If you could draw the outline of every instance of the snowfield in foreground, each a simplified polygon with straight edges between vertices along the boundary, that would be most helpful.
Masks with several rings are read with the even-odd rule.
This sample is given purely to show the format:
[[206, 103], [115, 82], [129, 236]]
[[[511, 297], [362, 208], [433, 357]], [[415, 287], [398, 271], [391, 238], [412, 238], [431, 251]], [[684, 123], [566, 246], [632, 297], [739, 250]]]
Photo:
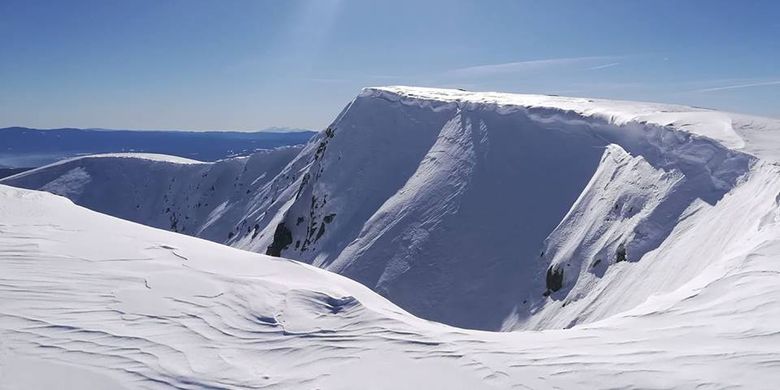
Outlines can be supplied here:
[[[777, 204], [758, 204], [753, 208], [763, 215], [739, 248], [673, 293], [654, 297], [630, 311], [594, 323], [565, 330], [530, 331], [501, 333], [463, 330], [415, 318], [358, 283], [299, 262], [250, 253], [195, 238], [143, 226], [86, 210], [52, 194], [0, 186], [0, 384], [9, 389], [56, 388], [320, 388], [324, 389], [403, 388], [475, 389], [480, 388], [773, 388], [780, 378], [780, 279]], [[723, 200], [741, 203], [780, 189], [775, 170], [756, 179], [756, 185]], [[721, 230], [743, 227], [721, 224]]]
[[[100, 156], [77, 159], [6, 178], [1, 183], [52, 192], [63, 196], [0, 185], [0, 384], [10, 388], [304, 388], [308, 389], [419, 388], [651, 388], [775, 388], [780, 372], [780, 121], [673, 105], [399, 87], [365, 89], [327, 128], [305, 147], [280, 149], [214, 163], [169, 160], [163, 156]], [[70, 201], [144, 226], [76, 206]]]

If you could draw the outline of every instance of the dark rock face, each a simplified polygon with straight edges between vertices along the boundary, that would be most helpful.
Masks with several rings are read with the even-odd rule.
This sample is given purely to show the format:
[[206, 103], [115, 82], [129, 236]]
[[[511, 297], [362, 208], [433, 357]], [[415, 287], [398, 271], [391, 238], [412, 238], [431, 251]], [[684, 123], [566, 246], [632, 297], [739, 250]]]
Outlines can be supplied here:
[[616, 252], [616, 263], [619, 262], [626, 261], [627, 259], [627, 252], [624, 244], [620, 244], [617, 249]]
[[283, 222], [278, 224], [276, 229], [275, 229], [273, 242], [267, 249], [266, 254], [271, 256], [280, 257], [282, 250], [286, 249], [293, 241], [292, 235], [291, 231], [287, 228]]
[[337, 314], [342, 311], [353, 307], [359, 305], [359, 301], [351, 296], [347, 296], [339, 298], [328, 296], [325, 300], [325, 307], [329, 310], [331, 314]]
[[546, 279], [547, 295], [552, 292], [558, 291], [562, 287], [563, 281], [563, 269], [559, 269], [552, 266], [547, 270]]

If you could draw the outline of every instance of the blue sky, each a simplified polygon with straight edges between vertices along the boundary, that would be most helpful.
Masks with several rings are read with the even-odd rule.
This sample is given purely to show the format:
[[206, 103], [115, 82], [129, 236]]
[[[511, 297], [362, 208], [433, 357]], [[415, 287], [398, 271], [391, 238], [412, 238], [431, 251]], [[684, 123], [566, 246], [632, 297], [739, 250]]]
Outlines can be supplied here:
[[519, 0], [427, 1], [315, 0], [308, 1], [94, 0], [0, 0], [0, 126], [137, 128], [142, 129], [221, 129], [252, 130], [275, 126], [323, 129], [363, 86], [399, 84], [671, 102], [780, 117], [780, 2], [765, 0], [740, 1], [670, 0], [642, 1], [523, 1]]

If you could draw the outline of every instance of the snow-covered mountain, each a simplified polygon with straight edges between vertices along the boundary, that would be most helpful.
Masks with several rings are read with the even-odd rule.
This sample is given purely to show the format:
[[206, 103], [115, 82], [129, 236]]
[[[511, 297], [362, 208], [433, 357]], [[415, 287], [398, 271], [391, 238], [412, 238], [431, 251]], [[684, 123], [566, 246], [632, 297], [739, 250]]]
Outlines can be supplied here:
[[493, 330], [566, 328], [636, 311], [671, 293], [695, 296], [706, 284], [731, 278], [730, 272], [740, 272], [771, 235], [778, 191], [775, 182], [780, 122], [682, 106], [546, 96], [485, 93], [405, 87], [367, 88], [319, 135], [302, 149], [286, 148], [246, 158], [207, 164], [118, 156], [82, 158], [28, 172], [6, 179], [2, 183], [63, 194], [81, 205], [119, 217], [228, 244], [243, 249], [300, 260], [355, 279], [417, 316], [462, 327]]
[[159, 228], [197, 236], [223, 243], [236, 234], [246, 233], [235, 228], [244, 217], [249, 206], [264, 201], [264, 197], [273, 190], [272, 182], [280, 172], [301, 150], [303, 146], [291, 146], [258, 152], [246, 157], [239, 157], [208, 163], [170, 156], [151, 154], [104, 154], [71, 159], [9, 177], [6, 182], [16, 186], [40, 189], [68, 197], [78, 204], [107, 214]]
[[[659, 274], [678, 279], [680, 286], [603, 320], [565, 330], [490, 332], [459, 329], [415, 318], [362, 285], [341, 276], [297, 262], [244, 251], [118, 219], [75, 206], [63, 197], [0, 185], [0, 387], [11, 389], [67, 388], [89, 389], [176, 388], [362, 389], [435, 388], [457, 389], [560, 388], [723, 388], [773, 389], [780, 378], [780, 262], [780, 214], [774, 198], [780, 191], [780, 176], [776, 166], [764, 166], [720, 201], [730, 214], [702, 205], [671, 233], [681, 252], [674, 262], [662, 257], [610, 266], [606, 275], [630, 276], [629, 265], [659, 283]], [[635, 286], [628, 282], [600, 291], [600, 299], [627, 296]], [[727, 237], [740, 241], [720, 242]]]

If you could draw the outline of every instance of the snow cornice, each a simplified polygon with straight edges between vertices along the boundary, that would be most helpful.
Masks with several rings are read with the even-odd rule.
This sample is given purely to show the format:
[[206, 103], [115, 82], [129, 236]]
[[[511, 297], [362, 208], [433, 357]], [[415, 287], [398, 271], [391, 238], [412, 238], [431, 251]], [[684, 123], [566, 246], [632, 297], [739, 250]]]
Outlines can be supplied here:
[[760, 129], [765, 135], [769, 132], [779, 135], [774, 137], [780, 140], [780, 120], [750, 116], [680, 105], [560, 96], [488, 92], [475, 92], [458, 89], [446, 89], [404, 86], [364, 87], [358, 98], [377, 98], [409, 105], [416, 105], [438, 110], [457, 108], [465, 110], [493, 110], [499, 114], [508, 114], [522, 111], [547, 117], [553, 116], [612, 124], [619, 126], [635, 123], [662, 127], [712, 139], [730, 149], [757, 155], [761, 154], [759, 148], [751, 148], [746, 136], [751, 130]]

